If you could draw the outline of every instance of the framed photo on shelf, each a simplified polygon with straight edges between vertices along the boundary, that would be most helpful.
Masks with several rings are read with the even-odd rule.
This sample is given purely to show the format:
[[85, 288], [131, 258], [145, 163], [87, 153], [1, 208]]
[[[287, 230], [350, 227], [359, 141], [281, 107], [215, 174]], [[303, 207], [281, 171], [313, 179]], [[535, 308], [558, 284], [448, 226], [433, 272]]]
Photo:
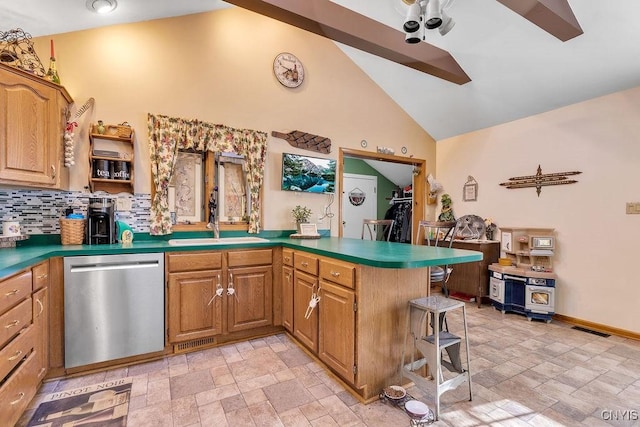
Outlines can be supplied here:
[[300, 234], [306, 236], [314, 236], [318, 235], [317, 227], [315, 223], [302, 223], [304, 224], [299, 224], [300, 230]]

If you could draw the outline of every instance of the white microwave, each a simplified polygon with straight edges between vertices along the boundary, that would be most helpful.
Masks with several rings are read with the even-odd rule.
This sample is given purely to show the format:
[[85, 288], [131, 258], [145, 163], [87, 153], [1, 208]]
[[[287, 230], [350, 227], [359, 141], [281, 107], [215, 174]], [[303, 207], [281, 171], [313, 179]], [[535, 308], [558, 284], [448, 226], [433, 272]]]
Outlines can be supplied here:
[[530, 249], [535, 250], [554, 250], [554, 237], [550, 236], [534, 236], [530, 238]]

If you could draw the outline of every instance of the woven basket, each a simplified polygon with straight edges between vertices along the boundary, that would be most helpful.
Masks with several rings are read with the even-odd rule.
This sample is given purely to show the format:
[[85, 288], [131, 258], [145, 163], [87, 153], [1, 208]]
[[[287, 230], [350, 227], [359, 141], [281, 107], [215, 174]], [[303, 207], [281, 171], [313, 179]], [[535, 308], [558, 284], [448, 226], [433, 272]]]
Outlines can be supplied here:
[[69, 245], [82, 244], [84, 240], [85, 232], [85, 227], [86, 219], [74, 219], [60, 218], [61, 240], [62, 245]]
[[115, 136], [123, 138], [130, 138], [132, 133], [132, 127], [125, 125], [106, 125], [106, 134], [111, 136]]
[[[132, 127], [126, 122], [116, 125], [104, 125], [105, 130], [104, 133], [105, 135], [123, 138], [131, 138], [132, 132]], [[94, 125], [93, 130], [92, 128], [92, 133], [99, 134], [98, 129], [98, 125]]]
[[126, 138], [130, 138], [132, 133], [132, 129], [130, 126], [121, 124], [116, 126], [117, 130], [117, 135], [120, 137]]

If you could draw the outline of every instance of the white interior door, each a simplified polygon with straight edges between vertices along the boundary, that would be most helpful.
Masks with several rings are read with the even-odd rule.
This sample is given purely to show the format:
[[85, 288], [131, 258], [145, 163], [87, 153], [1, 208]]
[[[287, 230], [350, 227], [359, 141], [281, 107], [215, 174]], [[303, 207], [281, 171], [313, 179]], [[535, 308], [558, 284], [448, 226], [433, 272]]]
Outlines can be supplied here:
[[343, 178], [342, 201], [342, 237], [355, 238], [361, 238], [363, 219], [377, 219], [377, 176], [344, 173]]

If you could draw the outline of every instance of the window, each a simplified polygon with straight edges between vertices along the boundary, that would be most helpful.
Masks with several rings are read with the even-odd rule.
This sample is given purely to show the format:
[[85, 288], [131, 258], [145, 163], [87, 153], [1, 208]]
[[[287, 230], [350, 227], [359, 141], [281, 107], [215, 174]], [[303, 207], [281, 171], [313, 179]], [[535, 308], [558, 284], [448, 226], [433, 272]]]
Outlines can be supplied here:
[[235, 153], [223, 153], [216, 154], [215, 169], [217, 176], [216, 182], [218, 183], [218, 205], [219, 221], [221, 224], [248, 223], [248, 213], [250, 210], [250, 196], [248, 190], [247, 174], [244, 157], [240, 156]]
[[204, 230], [211, 220], [211, 202], [215, 202], [216, 210], [221, 230], [240, 230], [247, 229], [251, 205], [251, 199], [248, 187], [246, 163], [244, 157], [235, 153], [223, 153], [184, 151], [179, 151], [176, 161], [174, 172], [169, 185], [168, 196], [169, 209], [174, 224], [173, 229], [177, 231]]
[[196, 223], [206, 221], [203, 206], [203, 198], [205, 185], [204, 164], [206, 160], [206, 156], [202, 153], [186, 152], [179, 152], [177, 157], [173, 175], [169, 185], [168, 194], [168, 202], [173, 224], [183, 224]]

